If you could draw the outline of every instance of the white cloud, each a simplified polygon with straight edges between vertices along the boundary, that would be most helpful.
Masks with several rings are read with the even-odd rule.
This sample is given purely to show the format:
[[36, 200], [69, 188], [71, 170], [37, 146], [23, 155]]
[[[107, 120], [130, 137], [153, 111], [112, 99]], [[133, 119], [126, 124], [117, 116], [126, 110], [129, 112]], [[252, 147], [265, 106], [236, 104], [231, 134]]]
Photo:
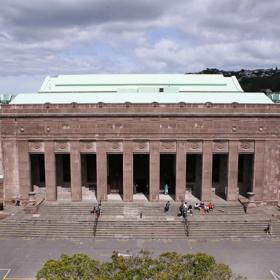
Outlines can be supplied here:
[[10, 89], [12, 76], [17, 82], [17, 90], [29, 91], [35, 87], [23, 82], [50, 74], [71, 73], [96, 73], [177, 72], [181, 73], [201, 70], [206, 67], [216, 67], [230, 69], [254, 67], [271, 67], [279, 64], [280, 54], [279, 48], [280, 28], [280, 18], [278, 14], [280, 7], [280, 0], [241, 0], [237, 1], [227, 0], [179, 0], [175, 1], [123, 0], [31, 0], [27, 1], [17, 0], [5, 0], [1, 1], [0, 20], [0, 91], [7, 90], [6, 83]]

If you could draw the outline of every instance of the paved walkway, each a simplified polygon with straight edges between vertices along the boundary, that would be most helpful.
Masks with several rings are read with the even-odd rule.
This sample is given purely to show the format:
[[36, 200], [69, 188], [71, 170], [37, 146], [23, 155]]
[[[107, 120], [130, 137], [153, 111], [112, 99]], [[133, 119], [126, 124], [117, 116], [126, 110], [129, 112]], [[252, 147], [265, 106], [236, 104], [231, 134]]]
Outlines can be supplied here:
[[80, 252], [85, 253], [99, 260], [109, 260], [113, 250], [117, 250], [122, 253], [136, 254], [141, 249], [149, 250], [156, 255], [168, 251], [174, 251], [182, 253], [188, 253], [205, 252], [214, 256], [219, 262], [223, 262], [231, 266], [234, 272], [248, 277], [248, 279], [273, 279], [270, 270], [278, 274], [280, 273], [279, 257], [280, 247], [280, 241], [264, 240], [252, 240], [248, 241], [240, 240], [217, 240], [204, 242], [200, 242], [192, 240], [188, 241], [180, 240], [151, 241], [147, 240], [99, 240], [95, 241], [90, 239], [82, 240], [52, 240], [30, 239], [0, 239], [0, 246], [1, 250], [0, 259], [0, 268], [9, 268], [11, 271], [8, 276], [10, 278], [27, 277], [35, 277], [36, 273], [45, 261], [52, 258], [55, 259], [59, 258], [62, 253], [71, 254]]

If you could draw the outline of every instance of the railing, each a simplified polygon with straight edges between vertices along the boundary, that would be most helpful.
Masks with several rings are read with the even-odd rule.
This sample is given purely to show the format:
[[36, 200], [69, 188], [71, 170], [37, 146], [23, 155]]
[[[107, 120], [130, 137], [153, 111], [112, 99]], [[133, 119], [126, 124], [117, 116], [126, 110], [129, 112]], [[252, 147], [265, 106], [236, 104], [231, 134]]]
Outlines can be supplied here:
[[96, 235], [97, 228], [98, 222], [98, 218], [100, 217], [96, 216], [95, 217], [95, 218], [93, 226], [93, 236], [95, 239]]
[[96, 233], [98, 224], [98, 222], [101, 212], [101, 206], [98, 206], [98, 209], [96, 209], [95, 213], [92, 214], [95, 214], [95, 218], [93, 226], [93, 235], [94, 239], [96, 237]]
[[185, 216], [184, 219], [184, 228], [186, 236], [188, 237], [190, 232], [190, 223], [187, 218], [187, 216]]

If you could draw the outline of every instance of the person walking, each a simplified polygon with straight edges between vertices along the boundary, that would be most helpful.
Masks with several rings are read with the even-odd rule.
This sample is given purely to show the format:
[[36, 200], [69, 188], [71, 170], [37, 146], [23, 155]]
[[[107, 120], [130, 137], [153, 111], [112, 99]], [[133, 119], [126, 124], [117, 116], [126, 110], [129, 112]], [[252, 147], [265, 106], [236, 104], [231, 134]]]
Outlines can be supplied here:
[[170, 201], [167, 201], [167, 202], [164, 208], [164, 212], [168, 212], [170, 207]]
[[271, 223], [270, 222], [272, 221], [269, 221], [265, 229], [266, 234], [271, 236]]
[[16, 199], [16, 204], [14, 205], [19, 206], [20, 206], [20, 196], [21, 195], [17, 194]]
[[94, 206], [92, 210], [90, 212], [91, 214], [95, 214], [96, 212], [96, 207]]
[[164, 185], [164, 194], [167, 195], [168, 193], [169, 187], [167, 183]]
[[101, 199], [98, 204], [98, 208], [100, 213], [101, 213], [102, 209]]
[[100, 209], [99, 204], [96, 208], [96, 213], [95, 211], [96, 215], [96, 218], [99, 219], [101, 212], [101, 207]]
[[187, 217], [187, 208], [183, 208], [183, 215], [182, 215], [185, 220]]

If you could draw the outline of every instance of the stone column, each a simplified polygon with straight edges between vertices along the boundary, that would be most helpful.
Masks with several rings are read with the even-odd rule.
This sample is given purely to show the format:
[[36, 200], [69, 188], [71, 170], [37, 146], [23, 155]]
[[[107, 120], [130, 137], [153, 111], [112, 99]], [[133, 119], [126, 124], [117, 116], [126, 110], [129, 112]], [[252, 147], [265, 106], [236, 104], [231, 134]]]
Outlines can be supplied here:
[[177, 141], [177, 145], [176, 162], [176, 192], [175, 190], [176, 196], [176, 201], [178, 201], [185, 200], [186, 184], [186, 156], [184, 142], [182, 141]]
[[229, 149], [228, 168], [228, 184], [226, 198], [229, 201], [233, 201], [237, 200], [237, 196], [238, 178], [238, 162], [239, 158], [238, 147], [238, 141], [230, 141], [229, 144]]
[[132, 201], [133, 199], [133, 146], [131, 141], [125, 141], [123, 144], [123, 200], [126, 201]]
[[78, 141], [74, 141], [70, 143], [70, 160], [71, 180], [71, 195], [72, 201], [80, 201], [82, 200], [82, 196], [81, 175], [81, 163], [80, 146]]
[[203, 150], [202, 169], [202, 185], [201, 196], [201, 200], [206, 202], [211, 200], [212, 182], [212, 165], [213, 161], [212, 146], [212, 142], [210, 141], [204, 141], [203, 144]]
[[255, 195], [254, 197], [255, 201], [261, 201], [263, 200], [264, 186], [264, 161], [265, 145], [265, 141], [256, 141], [255, 144], [254, 163], [254, 170], [253, 175], [254, 173], [253, 184], [253, 192]]
[[29, 196], [28, 195], [31, 190], [31, 177], [30, 162], [29, 149], [28, 142], [26, 141], [19, 141], [17, 142], [18, 148], [18, 162], [19, 176], [20, 194], [21, 200], [29, 201], [28, 200]]
[[4, 190], [5, 200], [11, 200], [16, 198], [17, 194], [20, 194], [19, 185], [19, 180], [18, 157], [18, 153], [17, 142], [14, 140], [6, 140], [2, 142], [3, 146], [4, 173], [4, 177], [3, 186]]
[[106, 142], [104, 141], [97, 141], [96, 146], [96, 153], [97, 173], [97, 200], [107, 200], [107, 161], [106, 146]]
[[46, 199], [49, 201], [53, 201], [57, 200], [57, 196], [56, 177], [56, 166], [54, 148], [54, 142], [50, 142], [48, 141], [46, 142], [45, 143], [45, 152], [44, 156], [45, 162], [45, 174], [46, 194]]
[[159, 148], [160, 144], [159, 141], [151, 141], [150, 144], [150, 180], [149, 193], [149, 197], [150, 201], [157, 201], [159, 200], [160, 174], [160, 157]]
[[195, 183], [194, 188], [192, 193], [198, 198], [202, 197], [201, 196], [202, 188], [202, 155], [198, 154], [196, 155], [195, 164]]
[[3, 210], [4, 202], [4, 195], [3, 180], [3, 176], [4, 175], [0, 174], [0, 210]]

